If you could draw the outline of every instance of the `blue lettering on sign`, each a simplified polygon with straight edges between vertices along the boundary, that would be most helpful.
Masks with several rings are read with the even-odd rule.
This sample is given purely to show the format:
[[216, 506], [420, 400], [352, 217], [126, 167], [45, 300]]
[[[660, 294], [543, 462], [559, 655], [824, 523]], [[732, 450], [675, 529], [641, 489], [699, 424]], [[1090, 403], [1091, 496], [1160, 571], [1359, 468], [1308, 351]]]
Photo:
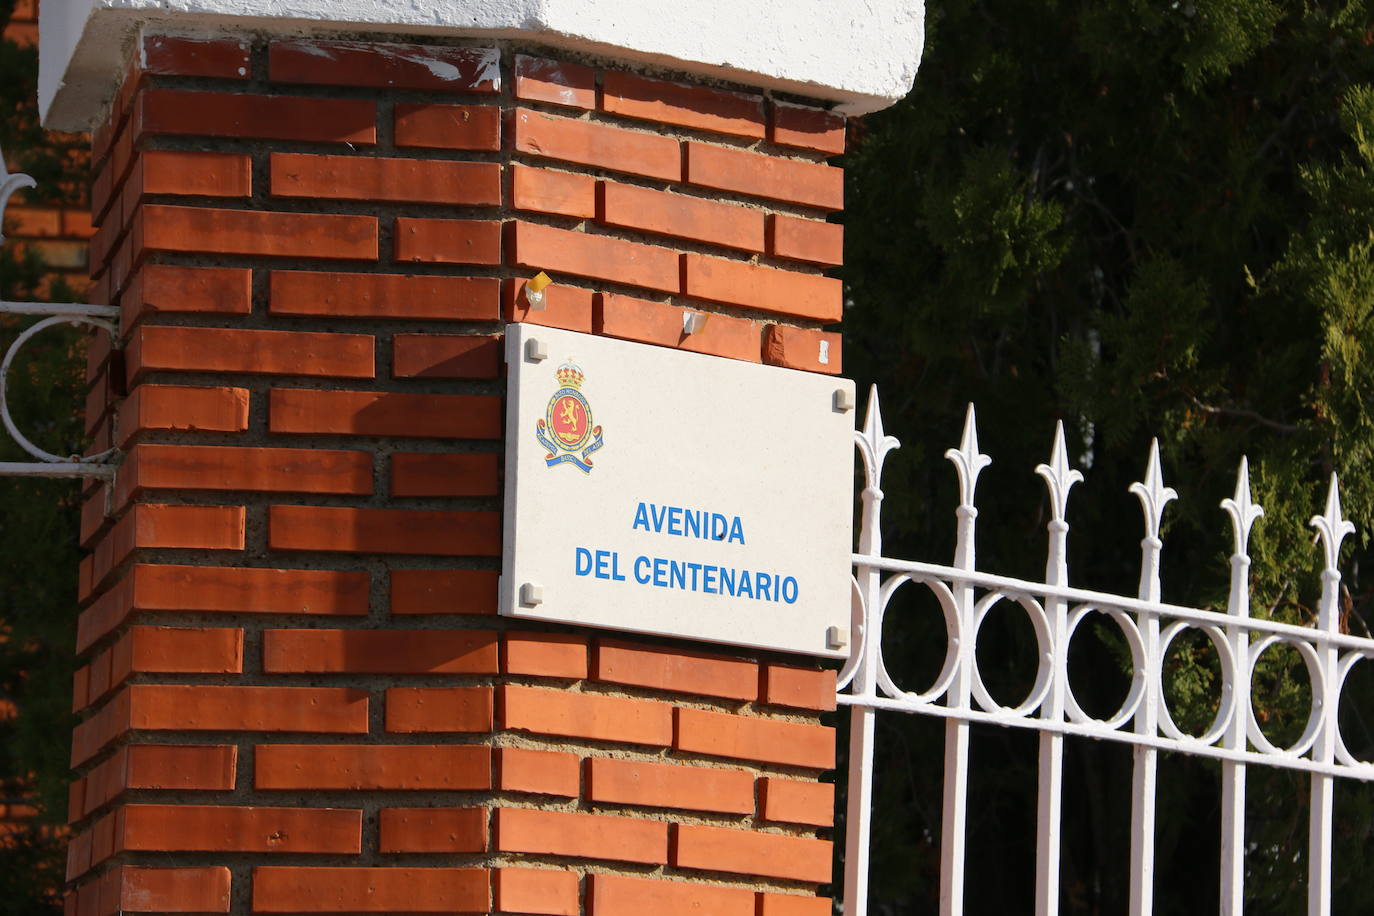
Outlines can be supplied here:
[[724, 513], [662, 505], [640, 501], [636, 505], [631, 530], [640, 530], [650, 533], [742, 544], [746, 544], [741, 517], [737, 515], [727, 517]]
[[576, 547], [575, 551], [574, 568], [575, 575], [582, 577], [591, 575], [599, 579], [625, 581], [626, 577], [619, 569], [619, 552], [601, 549], [594, 550], [584, 547]]
[[[776, 603], [796, 604], [800, 597], [800, 584], [796, 577], [773, 572], [641, 554], [635, 557], [632, 565], [633, 581], [640, 585]], [[741, 516], [638, 501], [631, 528], [649, 533], [745, 545]], [[627, 581], [627, 575], [621, 568], [619, 551], [586, 547], [574, 547], [574, 574], [579, 577], [592, 577], [608, 581]]]

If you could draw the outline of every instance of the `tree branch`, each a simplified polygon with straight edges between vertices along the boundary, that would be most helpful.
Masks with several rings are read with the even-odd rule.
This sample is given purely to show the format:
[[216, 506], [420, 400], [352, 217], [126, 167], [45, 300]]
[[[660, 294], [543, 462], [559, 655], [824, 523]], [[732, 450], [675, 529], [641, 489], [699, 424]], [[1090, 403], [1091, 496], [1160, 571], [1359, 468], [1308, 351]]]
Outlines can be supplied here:
[[1206, 404], [1192, 394], [1188, 397], [1197, 408], [1208, 414], [1249, 419], [1280, 432], [1291, 434], [1299, 431], [1296, 425], [1282, 423], [1268, 419], [1252, 409], [1232, 407], [1224, 407]]

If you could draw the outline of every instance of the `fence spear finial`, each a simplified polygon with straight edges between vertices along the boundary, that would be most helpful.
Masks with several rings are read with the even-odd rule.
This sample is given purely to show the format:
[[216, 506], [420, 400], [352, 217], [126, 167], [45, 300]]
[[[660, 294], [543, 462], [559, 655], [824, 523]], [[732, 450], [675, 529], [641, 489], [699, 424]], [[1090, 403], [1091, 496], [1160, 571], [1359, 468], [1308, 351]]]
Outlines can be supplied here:
[[965, 422], [959, 448], [948, 449], [944, 456], [954, 464], [959, 477], [961, 498], [960, 508], [974, 509], [974, 496], [979, 475], [991, 462], [991, 458], [979, 451], [974, 404], [970, 403], [967, 408]]
[[1341, 543], [1346, 536], [1355, 534], [1355, 526], [1350, 521], [1343, 519], [1339, 495], [1339, 486], [1337, 475], [1333, 472], [1331, 476], [1324, 514], [1312, 517], [1309, 524], [1316, 529], [1323, 546], [1326, 569], [1328, 573], [1337, 571]]
[[1152, 439], [1146, 473], [1144, 482], [1137, 482], [1130, 485], [1129, 490], [1140, 499], [1144, 515], [1146, 538], [1158, 541], [1164, 508], [1168, 502], [1177, 498], [1178, 494], [1173, 488], [1164, 486], [1162, 479], [1158, 442], [1157, 438]]
[[1053, 520], [1065, 521], [1067, 501], [1071, 487], [1075, 484], [1084, 481], [1084, 476], [1080, 471], [1070, 468], [1068, 461], [1062, 420], [1056, 423], [1055, 437], [1049, 464], [1039, 464], [1034, 471], [1044, 479], [1049, 490]]
[[0, 149], [0, 244], [4, 243], [5, 238], [3, 232], [4, 216], [11, 196], [20, 189], [37, 187], [35, 180], [26, 174], [19, 173], [15, 174], [9, 173], [4, 160], [3, 151]]
[[1222, 500], [1220, 504], [1230, 517], [1233, 526], [1234, 542], [1234, 556], [1248, 556], [1248, 539], [1254, 522], [1265, 513], [1263, 508], [1252, 501], [1248, 460], [1247, 456], [1242, 456], [1239, 465], [1234, 496]]

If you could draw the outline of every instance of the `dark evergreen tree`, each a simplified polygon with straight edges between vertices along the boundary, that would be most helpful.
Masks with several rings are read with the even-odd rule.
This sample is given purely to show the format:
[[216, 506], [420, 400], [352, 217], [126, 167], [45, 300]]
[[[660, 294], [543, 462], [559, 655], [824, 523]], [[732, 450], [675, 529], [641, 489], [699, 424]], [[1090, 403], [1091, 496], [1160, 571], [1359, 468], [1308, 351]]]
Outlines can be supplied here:
[[[0, 701], [9, 713], [0, 718], [0, 799], [38, 809], [31, 827], [0, 835], [0, 914], [58, 913], [65, 861], [66, 788], [70, 778], [71, 686], [76, 600], [75, 571], [81, 555], [76, 543], [79, 483], [64, 480], [48, 481], [0, 477]], [[32, 174], [39, 187], [15, 197], [16, 205], [81, 205], [85, 175], [81, 138], [50, 134], [38, 122], [36, 108], [37, 50], [0, 41], [0, 144], [13, 171]], [[17, 424], [48, 450], [82, 451], [80, 411], [84, 389], [83, 335], [75, 328], [46, 330], [26, 345], [10, 373], [10, 407]], [[59, 279], [51, 280], [48, 268], [33, 249], [12, 243], [0, 246], [0, 300], [74, 300], [73, 290]], [[0, 320], [0, 353], [35, 318]], [[0, 432], [0, 461], [32, 460]], [[13, 7], [13, 0], [0, 0], [0, 33]]]
[[[957, 441], [966, 402], [976, 401], [983, 449], [995, 460], [978, 487], [980, 568], [1033, 578], [1043, 572], [1047, 505], [1032, 466], [1047, 459], [1055, 419], [1066, 422], [1074, 464], [1088, 475], [1069, 501], [1071, 582], [1133, 594], [1139, 565], [1140, 512], [1126, 485], [1142, 476], [1150, 436], [1159, 436], [1167, 482], [1182, 496], [1165, 511], [1164, 598], [1224, 610], [1231, 533], [1217, 502], [1231, 492], [1240, 455], [1250, 455], [1255, 497], [1267, 510], [1252, 539], [1255, 615], [1311, 624], [1320, 582], [1308, 518], [1319, 510], [1329, 472], [1340, 473], [1345, 510], [1361, 531], [1343, 554], [1348, 631], [1367, 636], [1374, 613], [1374, 585], [1367, 577], [1374, 517], [1374, 89], [1374, 7], [1366, 0], [1174, 0], [970, 0], [928, 5], [928, 46], [912, 95], [859, 126], [848, 160], [846, 366], [861, 383], [879, 382], [888, 429], [904, 441], [889, 462], [884, 508], [888, 553], [948, 563], [953, 543], [954, 474], [940, 455]], [[875, 896], [894, 912], [929, 912], [937, 893], [941, 755], [940, 726], [880, 715], [880, 865]], [[974, 738], [970, 913], [1028, 912], [1033, 879], [1035, 760], [1033, 738], [980, 728]], [[1117, 913], [1126, 911], [1130, 753], [1119, 746], [1072, 740], [1066, 762], [1064, 912]], [[1175, 756], [1162, 763], [1156, 913], [1216, 910], [1219, 767]], [[1248, 913], [1293, 913], [1304, 909], [1307, 778], [1250, 769]], [[1374, 910], [1370, 869], [1371, 791], [1357, 784], [1337, 790], [1336, 913]], [[1215, 654], [1203, 641], [1184, 641], [1166, 661], [1171, 707], [1181, 724], [1199, 733], [1216, 711], [1220, 682]], [[1292, 740], [1304, 727], [1311, 691], [1296, 653], [1265, 653], [1255, 691], [1265, 732]], [[1124, 694], [1127, 658], [1110, 625], [1076, 642], [1070, 661], [1075, 689], [1107, 714]], [[1029, 686], [1034, 648], [1029, 626], [1008, 610], [980, 638], [980, 658], [1023, 660], [987, 671], [995, 694], [1010, 702]], [[913, 596], [888, 628], [889, 653], [905, 655], [912, 688], [944, 654], [935, 610]], [[1342, 712], [1344, 738], [1358, 756], [1374, 757], [1371, 678], [1357, 667]]]

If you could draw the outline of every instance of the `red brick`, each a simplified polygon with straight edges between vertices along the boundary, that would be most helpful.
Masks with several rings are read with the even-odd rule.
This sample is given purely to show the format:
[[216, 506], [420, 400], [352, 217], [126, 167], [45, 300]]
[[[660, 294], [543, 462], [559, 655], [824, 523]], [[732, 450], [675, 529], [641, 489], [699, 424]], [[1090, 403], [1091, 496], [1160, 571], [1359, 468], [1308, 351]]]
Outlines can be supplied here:
[[77, 712], [89, 705], [89, 687], [90, 667], [86, 665], [78, 668], [73, 674], [73, 701], [72, 712]]
[[431, 453], [397, 453], [392, 455], [390, 467], [390, 493], [392, 497], [454, 497], [499, 495], [499, 455], [480, 453], [435, 454]]
[[668, 824], [641, 819], [523, 808], [496, 808], [494, 849], [501, 852], [516, 852], [663, 865], [667, 860]]
[[833, 729], [823, 726], [764, 718], [740, 716], [697, 709], [679, 708], [675, 710], [673, 748], [680, 751], [718, 757], [780, 764], [824, 770], [833, 769], [835, 761], [835, 741]]
[[91, 862], [91, 849], [93, 841], [92, 831], [88, 831], [74, 835], [70, 840], [68, 844], [65, 876], [67, 881], [71, 881], [89, 870]]
[[78, 778], [71, 781], [68, 786], [67, 806], [68, 814], [66, 822], [70, 825], [82, 819], [83, 814], [86, 783], [86, 779]]
[[500, 375], [502, 359], [502, 338], [496, 336], [476, 335], [396, 334], [392, 337], [393, 344], [392, 375], [399, 378], [495, 378]]
[[378, 256], [378, 226], [376, 217], [338, 214], [283, 213], [156, 205], [141, 207], [133, 232], [142, 240], [142, 251], [160, 252], [356, 260], [375, 260]]
[[515, 95], [518, 99], [541, 102], [590, 110], [596, 106], [596, 73], [593, 68], [564, 61], [558, 61], [518, 54], [515, 58]]
[[133, 673], [187, 673], [210, 674], [241, 673], [243, 668], [243, 631], [235, 628], [201, 628], [137, 626], [131, 628], [114, 647], [111, 658], [111, 683], [117, 685]]
[[121, 448], [126, 449], [134, 436], [152, 430], [179, 430], [235, 433], [246, 430], [249, 401], [248, 389], [165, 385], [139, 385], [132, 390], [118, 412], [115, 442]]
[[109, 376], [105, 374], [101, 374], [86, 396], [84, 409], [85, 430], [88, 436], [98, 427], [117, 397], [114, 391]]
[[834, 826], [834, 784], [783, 779], [776, 777], [764, 777], [759, 780], [759, 802], [760, 816], [763, 820], [826, 827]]
[[593, 218], [596, 214], [596, 190], [598, 182], [590, 176], [533, 167], [516, 163], [512, 167], [513, 205], [515, 209], [581, 218]]
[[827, 322], [839, 321], [842, 313], [842, 285], [839, 279], [780, 270], [748, 263], [688, 252], [682, 255], [682, 291], [690, 296], [776, 313]]
[[371, 335], [170, 326], [144, 326], [135, 330], [129, 346], [126, 366], [130, 384], [136, 384], [146, 372], [171, 371], [289, 375], [316, 377], [375, 378], [374, 356], [375, 342]]
[[766, 363], [787, 368], [830, 374], [839, 374], [842, 370], [842, 339], [840, 334], [778, 325], [769, 325], [765, 331], [763, 347], [763, 358]]
[[532, 309], [524, 290], [528, 279], [518, 278], [503, 282], [504, 317], [508, 323], [527, 323], [588, 333], [592, 331], [593, 317], [593, 294], [590, 290], [559, 284], [550, 285], [544, 289], [545, 300], [544, 309]]
[[197, 566], [148, 565], [135, 568], [137, 572], [135, 606], [141, 610], [180, 610], [194, 612], [363, 615], [368, 605], [368, 576], [367, 572], [308, 569], [273, 569]]
[[269, 430], [275, 433], [301, 433], [323, 435], [350, 435], [461, 439], [499, 439], [502, 435], [501, 399], [497, 396], [296, 389], [272, 389], [269, 394]]
[[385, 89], [403, 89], [493, 93], [499, 90], [499, 53], [496, 49], [412, 44], [313, 40], [273, 41], [269, 47], [269, 78], [275, 82], [371, 87]]
[[378, 745], [356, 746], [332, 745], [260, 745], [255, 752], [255, 788], [262, 790], [406, 790], [451, 791], [487, 790], [491, 787], [491, 748], [478, 745]]
[[594, 740], [667, 747], [672, 741], [672, 706], [656, 701], [622, 698], [509, 685], [498, 687], [498, 726], [504, 729]]
[[683, 175], [678, 140], [657, 134], [636, 131], [593, 122], [550, 115], [519, 107], [513, 114], [514, 148], [517, 152], [573, 163], [670, 181], [679, 181]]
[[759, 96], [710, 88], [698, 85], [654, 79], [624, 71], [608, 71], [603, 78], [601, 109], [610, 114], [755, 139], [763, 139], [765, 132], [763, 101]]
[[380, 841], [378, 850], [383, 853], [477, 853], [488, 849], [488, 810], [484, 808], [383, 808], [379, 814]]
[[752, 774], [738, 770], [608, 758], [589, 758], [586, 763], [587, 800], [591, 802], [717, 812], [731, 814], [754, 814], [754, 782]]
[[501, 640], [501, 669], [502, 673], [576, 679], [585, 679], [588, 675], [588, 639], [585, 635], [575, 634], [520, 631], [506, 631]]
[[249, 46], [246, 42], [229, 39], [204, 40], [160, 35], [144, 37], [142, 63], [143, 72], [154, 75], [225, 78], [243, 80], [249, 77]]
[[88, 384], [95, 380], [107, 368], [110, 358], [114, 352], [110, 336], [106, 331], [89, 328], [86, 334], [84, 343], [87, 360], [86, 375], [86, 380]]
[[536, 914], [542, 916], [580, 916], [579, 874], [558, 868], [535, 869], [503, 867], [493, 870], [493, 903], [497, 912]]
[[757, 916], [830, 916], [833, 911], [833, 901], [828, 897], [824, 897], [760, 893], [758, 899], [758, 907]]
[[107, 693], [110, 689], [112, 653], [107, 651], [101, 653], [92, 659], [90, 667], [90, 676], [88, 688], [88, 698], [93, 702]]
[[270, 159], [271, 193], [276, 196], [322, 199], [465, 205], [494, 205], [500, 203], [500, 166], [496, 163], [280, 153], [272, 153]]
[[229, 745], [158, 745], [134, 744], [120, 750], [127, 753], [124, 774], [123, 788], [182, 790], [232, 790], [235, 786], [237, 747]]
[[754, 700], [758, 697], [759, 671], [757, 664], [729, 657], [624, 643], [606, 639], [597, 639], [593, 677], [601, 681], [660, 690], [741, 700]]
[[42, 209], [22, 207], [12, 207], [6, 211], [8, 237], [17, 239], [44, 236], [57, 236], [61, 234], [61, 211], [54, 209]]
[[391, 688], [386, 691], [386, 731], [393, 733], [456, 733], [489, 732], [494, 728], [494, 703], [492, 687], [444, 687], [440, 688]]
[[494, 674], [499, 671], [497, 635], [491, 631], [467, 630], [313, 629], [270, 629], [263, 632], [263, 669], [266, 673], [472, 674]]
[[146, 730], [293, 732], [363, 734], [367, 732], [367, 691], [339, 688], [195, 685], [134, 685], [127, 688], [131, 701], [131, 728]]
[[120, 299], [121, 321], [126, 330], [148, 313], [204, 312], [243, 315], [252, 313], [252, 272], [248, 269], [146, 265], [132, 279]]
[[132, 611], [182, 611], [204, 613], [258, 613], [366, 615], [368, 608], [368, 574], [364, 572], [317, 570], [284, 570], [228, 567], [139, 564], [132, 567], [128, 574], [79, 616], [77, 630], [77, 652], [81, 652], [122, 623]]
[[402, 262], [454, 264], [478, 264], [495, 265], [500, 263], [501, 223], [493, 220], [455, 220], [399, 218], [395, 222], [394, 242], [396, 260]]
[[764, 215], [761, 211], [684, 194], [653, 190], [611, 181], [600, 181], [597, 187], [597, 220], [610, 225], [755, 252], [764, 250]]
[[362, 812], [358, 810], [314, 808], [204, 806], [180, 804], [137, 804], [121, 807], [117, 822], [116, 851], [184, 852], [360, 853], [361, 848]]
[[501, 143], [501, 110], [495, 106], [449, 105], [432, 104], [398, 103], [394, 107], [395, 116], [394, 133], [396, 147], [407, 148], [453, 149], [481, 151], [499, 151]]
[[107, 888], [102, 886], [101, 913], [228, 913], [230, 905], [231, 876], [228, 868], [223, 866], [181, 867], [151, 867], [119, 866], [109, 873], [111, 880]]
[[805, 162], [687, 140], [685, 179], [689, 184], [747, 195], [802, 204], [832, 211], [843, 209], [843, 170], [820, 163]]
[[669, 249], [632, 242], [610, 236], [593, 235], [516, 220], [511, 226], [506, 259], [513, 265], [529, 268], [617, 282], [670, 292], [679, 290], [678, 253]]
[[141, 195], [177, 195], [233, 198], [250, 196], [252, 192], [251, 161], [249, 156], [242, 154], [161, 150], [147, 150], [138, 157], [133, 174], [133, 202]]
[[754, 832], [749, 830], [698, 825], [675, 824], [670, 862], [676, 867], [725, 872], [825, 884], [831, 880], [831, 842], [811, 838]]
[[398, 615], [421, 614], [495, 614], [497, 610], [497, 590], [499, 574], [493, 570], [464, 569], [402, 570], [390, 570], [390, 612]]
[[844, 116], [828, 110], [774, 100], [772, 104], [768, 139], [774, 143], [836, 155], [844, 154], [846, 135], [846, 120]]
[[281, 867], [259, 866], [253, 869], [252, 909], [254, 913], [488, 913], [489, 871], [481, 868], [461, 868]]
[[386, 509], [308, 506], [271, 506], [269, 512], [269, 548], [273, 550], [321, 551], [452, 556], [500, 556], [502, 538], [500, 514], [495, 512]]
[[577, 799], [580, 792], [580, 759], [577, 754], [508, 747], [496, 749], [495, 787], [503, 791], [550, 795]]
[[773, 213], [768, 220], [768, 252], [777, 257], [831, 266], [837, 266], [843, 263], [843, 225], [797, 218]]
[[[237, 506], [163, 505], [144, 503], [131, 507], [102, 545], [113, 544], [114, 555], [109, 558], [109, 565], [118, 565], [134, 548], [171, 548], [213, 550], [242, 550], [244, 546], [245, 526], [245, 508]], [[97, 557], [103, 551], [97, 548]]]
[[[4, 35], [5, 39], [12, 42], [21, 47], [36, 47], [39, 42], [39, 31], [36, 23], [18, 22], [11, 22], [6, 29]], [[86, 916], [83, 912], [78, 916]]]
[[597, 873], [588, 875], [587, 916], [639, 916], [650, 913], [656, 916], [700, 916], [706, 912], [714, 916], [755, 916], [755, 893], [750, 889]]
[[364, 452], [335, 450], [216, 446], [187, 446], [143, 443], [133, 447], [116, 480], [116, 503], [121, 506], [129, 497], [148, 490], [246, 490], [264, 492], [304, 492], [326, 494], [366, 495], [372, 493], [371, 456]]
[[298, 271], [273, 271], [270, 283], [271, 291], [270, 312], [278, 315], [465, 320], [497, 320], [500, 316], [499, 279], [482, 277], [409, 276], [380, 274], [341, 274]]
[[311, 142], [330, 142], [372, 145], [376, 143], [376, 104], [366, 100], [271, 96], [151, 88], [139, 94], [131, 133], [194, 135]]
[[[752, 320], [714, 313], [706, 313], [642, 299], [608, 293], [597, 293], [593, 327], [596, 334], [751, 362], [760, 362], [762, 329], [759, 323]], [[686, 315], [706, 315], [705, 327], [693, 334], [683, 334], [684, 320]]]
[[[88, 239], [93, 235], [95, 230], [92, 224], [89, 211], [83, 210], [63, 210], [61, 214], [62, 220], [62, 233], [67, 236]], [[96, 299], [92, 301], [98, 302], [107, 300]]]
[[762, 687], [760, 699], [769, 704], [821, 711], [832, 711], [836, 709], [836, 672], [832, 669], [821, 670], [774, 664], [764, 664]]

